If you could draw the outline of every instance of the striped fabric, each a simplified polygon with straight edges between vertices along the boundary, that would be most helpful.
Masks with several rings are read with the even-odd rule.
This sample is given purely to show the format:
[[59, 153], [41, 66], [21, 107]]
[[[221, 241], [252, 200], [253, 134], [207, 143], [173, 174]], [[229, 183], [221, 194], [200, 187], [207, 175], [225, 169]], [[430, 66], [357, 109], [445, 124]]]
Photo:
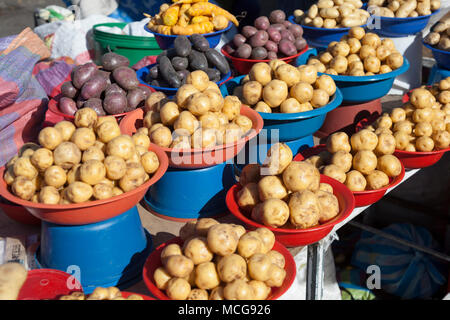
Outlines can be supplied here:
[[[381, 287], [387, 292], [405, 299], [414, 299], [419, 298], [423, 299], [430, 298], [442, 285], [446, 283], [446, 279], [442, 273], [445, 269], [441, 262], [426, 254], [409, 247], [403, 246], [383, 237], [369, 233], [363, 232], [361, 239], [356, 246], [352, 258], [352, 265], [363, 270], [372, 265], [376, 265], [380, 267], [381, 275]], [[425, 247], [437, 250], [440, 250], [428, 230], [424, 228], [410, 224], [394, 224], [382, 230], [399, 238], [400, 238]]]

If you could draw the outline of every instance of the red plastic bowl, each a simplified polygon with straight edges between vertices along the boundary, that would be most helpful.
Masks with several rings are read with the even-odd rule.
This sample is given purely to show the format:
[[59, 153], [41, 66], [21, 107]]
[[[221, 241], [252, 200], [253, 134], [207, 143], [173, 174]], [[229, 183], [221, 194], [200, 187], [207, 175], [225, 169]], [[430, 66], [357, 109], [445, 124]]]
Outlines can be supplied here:
[[[374, 190], [356, 191], [351, 191], [355, 199], [355, 207], [361, 207], [370, 205], [380, 200], [385, 194], [387, 190], [395, 186], [400, 183], [403, 179], [405, 175], [405, 167], [402, 162], [400, 158], [399, 159], [402, 164], [402, 168], [401, 172], [398, 176], [394, 178], [390, 178], [390, 184], [382, 188]], [[323, 144], [321, 144], [303, 151], [293, 159], [297, 161], [301, 161], [311, 156], [319, 154], [321, 152], [326, 150], [326, 146]]]
[[20, 291], [17, 300], [55, 300], [64, 295], [69, 295], [74, 292], [83, 292], [81, 284], [69, 274], [60, 270], [48, 269], [36, 269], [28, 271], [27, 278]]
[[[235, 157], [243, 148], [247, 142], [257, 136], [263, 127], [263, 120], [259, 113], [248, 107], [243, 105], [241, 108], [241, 114], [247, 116], [252, 120], [253, 124], [252, 130], [246, 136], [235, 143], [217, 146], [210, 148], [204, 148], [175, 150], [171, 148], [160, 148], [166, 152], [169, 159], [169, 165], [173, 168], [188, 168], [192, 169], [209, 167], [218, 164], [220, 164]], [[142, 121], [145, 112], [141, 109], [136, 109], [122, 119], [119, 126], [120, 126], [122, 133], [131, 135], [144, 125]]]
[[106, 220], [114, 217], [134, 207], [144, 196], [148, 188], [159, 180], [167, 170], [168, 166], [168, 158], [164, 151], [156, 145], [151, 144], [149, 149], [157, 154], [160, 164], [159, 168], [149, 180], [137, 188], [133, 190], [108, 199], [91, 201], [77, 204], [55, 205], [50, 205], [23, 200], [10, 193], [7, 185], [3, 178], [5, 167], [0, 168], [0, 195], [4, 198], [25, 208], [33, 215], [42, 220], [53, 223], [63, 225], [79, 225], [90, 224]]
[[[143, 279], [148, 289], [157, 299], [164, 300], [171, 300], [164, 292], [157, 288], [153, 276], [154, 272], [157, 268], [162, 266], [161, 257], [162, 250], [168, 245], [174, 243], [181, 245], [184, 243], [179, 236], [161, 245], [152, 252], [145, 263], [143, 271]], [[296, 265], [291, 253], [280, 243], [276, 241], [273, 248], [284, 256], [285, 260], [286, 277], [281, 287], [273, 287], [271, 293], [267, 299], [268, 300], [275, 300], [285, 293], [291, 286], [296, 276]]]
[[268, 227], [253, 220], [241, 211], [237, 202], [237, 193], [242, 187], [239, 183], [235, 184], [228, 192], [226, 198], [227, 207], [233, 215], [246, 224], [249, 228], [254, 229], [263, 227], [269, 229], [275, 234], [276, 240], [287, 247], [305, 246], [316, 242], [322, 239], [330, 233], [335, 225], [348, 217], [352, 212], [355, 206], [355, 199], [351, 191], [343, 184], [327, 176], [321, 175], [321, 182], [330, 184], [333, 188], [333, 194], [337, 197], [339, 204], [339, 214], [331, 220], [321, 225], [305, 229], [288, 229]]
[[446, 152], [450, 151], [450, 148], [428, 152], [412, 152], [400, 150], [396, 150], [393, 154], [399, 158], [405, 168], [415, 169], [418, 168], [424, 168], [432, 165], [439, 161]]
[[[232, 56], [226, 52], [222, 47], [221, 51], [223, 55], [227, 58], [231, 60], [234, 67], [240, 75], [247, 75], [254, 64], [261, 62], [265, 62], [267, 63], [271, 61], [267, 59], [263, 60], [245, 59]], [[295, 55], [287, 57], [281, 58], [278, 60], [282, 60], [286, 62], [286, 63], [290, 63], [309, 49], [308, 45], [306, 45], [304, 49]]]
[[0, 209], [2, 209], [5, 214], [6, 215], [11, 219], [15, 221], [23, 224], [32, 225], [40, 225], [41, 221], [41, 220], [35, 217], [23, 207], [18, 205], [13, 205], [2, 203], [0, 201]]

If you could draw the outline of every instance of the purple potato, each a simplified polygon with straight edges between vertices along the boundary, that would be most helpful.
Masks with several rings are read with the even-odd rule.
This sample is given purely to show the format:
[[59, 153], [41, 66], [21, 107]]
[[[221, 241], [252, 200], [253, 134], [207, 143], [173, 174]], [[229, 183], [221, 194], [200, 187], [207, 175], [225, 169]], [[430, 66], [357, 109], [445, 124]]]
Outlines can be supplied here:
[[72, 84], [73, 84], [75, 88], [79, 89], [94, 75], [97, 70], [97, 66], [93, 63], [86, 63], [86, 64], [79, 66], [75, 67], [73, 73], [72, 80]]
[[189, 71], [185, 69], [186, 70], [181, 70], [177, 71], [177, 72], [182, 79], [183, 77], [183, 79], [187, 78], [190, 73]]
[[302, 50], [306, 47], [307, 43], [305, 39], [303, 38], [297, 38], [294, 42], [294, 46], [296, 47], [297, 51], [301, 51]]
[[286, 39], [282, 39], [280, 42], [278, 47], [280, 52], [286, 56], [291, 56], [296, 54], [297, 52], [297, 50], [293, 43], [293, 42], [290, 41]]
[[137, 89], [130, 90], [127, 94], [127, 106], [126, 111], [130, 111], [136, 109], [136, 108], [141, 102], [145, 101], [145, 95], [143, 91], [139, 88], [135, 88]]
[[235, 50], [232, 44], [233, 43], [229, 43], [227, 44], [223, 47], [224, 51], [228, 53], [229, 55], [233, 55], [235, 52]]
[[267, 59], [271, 60], [278, 59], [277, 53], [273, 51], [269, 51], [267, 54]]
[[119, 114], [124, 112], [127, 106], [127, 97], [123, 94], [115, 92], [108, 95], [107, 95], [103, 101], [103, 108], [106, 112], [106, 113], [110, 115]]
[[244, 43], [239, 47], [238, 48], [235, 53], [237, 57], [246, 59], [249, 58], [252, 52], [252, 47], [248, 44]]
[[248, 39], [249, 38], [255, 34], [255, 33], [259, 30], [254, 27], [249, 25], [242, 27], [242, 29], [241, 34]]
[[280, 30], [279, 32], [276, 28], [270, 27], [269, 28], [267, 31], [269, 35], [269, 39], [276, 43], [278, 43], [281, 39], [282, 38], [281, 35]]
[[269, 21], [268, 17], [264, 16], [259, 16], [261, 17], [256, 18], [254, 22], [254, 26], [259, 30], [266, 30], [268, 29], [270, 25], [270, 21]]
[[240, 47], [242, 44], [246, 42], [246, 37], [241, 34], [236, 34], [233, 39], [233, 43], [236, 47]]
[[265, 45], [264, 48], [268, 51], [278, 52], [278, 45], [274, 42], [270, 40], [268, 40]]
[[303, 29], [300, 25], [294, 24], [292, 24], [292, 25], [288, 27], [288, 29], [294, 36], [296, 38], [302, 37], [303, 33]]
[[221, 74], [219, 70], [214, 68], [208, 68], [206, 71], [207, 74], [210, 81], [216, 82], [220, 80], [221, 76]]
[[269, 35], [266, 31], [262, 30], [260, 30], [252, 36], [249, 40], [249, 44], [254, 48], [255, 47], [263, 47], [265, 44], [269, 39]]
[[263, 47], [256, 47], [252, 49], [251, 58], [252, 59], [257, 60], [261, 60], [266, 59], [267, 55], [267, 50]]
[[109, 85], [108, 86], [105, 91], [105, 96], [110, 94], [113, 93], [117, 92], [125, 95], [126, 94], [125, 92], [118, 84], [114, 83]]
[[106, 113], [102, 106], [103, 102], [101, 99], [97, 98], [92, 98], [90, 99], [89, 99], [84, 103], [83, 108], [89, 108], [94, 109], [98, 116], [105, 116], [106, 114]]
[[78, 91], [73, 85], [71, 81], [65, 81], [61, 87], [61, 92], [63, 96], [69, 98], [73, 99], [77, 96], [78, 92]]
[[111, 72], [99, 69], [99, 70], [96, 71], [95, 75], [97, 75], [101, 76], [105, 78], [108, 84], [111, 84]]
[[74, 115], [78, 109], [76, 104], [74, 100], [70, 98], [66, 97], [62, 97], [59, 102], [59, 108], [62, 113], [69, 115]]
[[150, 96], [152, 92], [149, 87], [143, 85], [138, 87], [144, 92], [145, 98], [146, 99]]
[[271, 24], [282, 23], [286, 20], [286, 15], [284, 11], [280, 10], [275, 10], [271, 12], [269, 16], [269, 20]]
[[126, 90], [131, 90], [139, 86], [139, 81], [137, 78], [135, 70], [132, 69], [128, 67], [119, 67], [113, 70], [113, 77], [119, 86]]
[[286, 27], [282, 24], [272, 24], [270, 27], [275, 29], [276, 30], [280, 32], [282, 30], [286, 29]]
[[157, 65], [153, 66], [153, 67], [149, 69], [149, 77], [152, 79], [157, 79], [159, 75], [159, 70], [158, 65]]
[[285, 27], [286, 29], [290, 27], [292, 24], [290, 21], [286, 20], [287, 21], [283, 21], [282, 23]]
[[287, 30], [283, 30], [279, 33], [281, 34], [281, 38], [284, 39], [288, 40], [292, 42], [295, 41], [295, 37], [294, 36], [291, 32], [292, 31]]
[[87, 100], [91, 98], [99, 98], [105, 89], [107, 88], [108, 84], [107, 80], [102, 76], [100, 75], [96, 75], [90, 79], [85, 83], [81, 89], [81, 96], [82, 98]]
[[79, 109], [83, 108], [85, 103], [88, 100], [83, 99], [82, 97], [78, 97], [78, 99], [76, 101], [76, 107]]
[[113, 52], [108, 52], [102, 56], [101, 61], [103, 68], [108, 71], [112, 71], [117, 68], [120, 67], [128, 67], [130, 63], [129, 59], [124, 56], [117, 54]]

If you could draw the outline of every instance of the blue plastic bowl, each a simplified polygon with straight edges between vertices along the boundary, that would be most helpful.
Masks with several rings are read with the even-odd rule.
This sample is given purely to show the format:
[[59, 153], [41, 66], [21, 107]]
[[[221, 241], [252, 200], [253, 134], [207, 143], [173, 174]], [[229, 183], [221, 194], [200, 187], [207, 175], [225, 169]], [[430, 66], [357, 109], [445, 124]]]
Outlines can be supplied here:
[[[296, 140], [312, 135], [322, 126], [327, 113], [340, 105], [342, 101], [342, 95], [339, 89], [337, 88], [336, 92], [329, 103], [323, 107], [309, 111], [298, 113], [263, 113], [259, 112], [264, 121], [264, 126], [261, 134], [264, 130], [269, 142], [273, 138], [281, 142]], [[234, 88], [239, 85], [244, 76], [240, 76], [232, 79], [220, 87], [222, 95], [225, 96], [232, 94]], [[272, 132], [271, 130], [278, 130]]]
[[[399, 68], [388, 73], [369, 76], [350, 76], [334, 75], [328, 74], [335, 82], [336, 86], [340, 89], [343, 97], [343, 102], [348, 103], [362, 103], [378, 99], [386, 95], [392, 87], [395, 77], [407, 71], [409, 67], [409, 61], [404, 57], [404, 64]], [[316, 56], [320, 50], [310, 49], [302, 55], [296, 60], [296, 66], [307, 64], [309, 57], [313, 55]], [[325, 73], [318, 72], [318, 76]]]
[[[151, 68], [157, 64], [155, 63], [142, 68], [137, 71], [136, 72], [137, 77], [141, 84], [145, 85], [152, 88], [157, 91], [160, 91], [164, 93], [168, 96], [172, 96], [176, 94], [178, 88], [174, 88], [162, 87], [154, 86], [146, 82], [145, 80]], [[231, 72], [230, 70], [227, 74], [223, 75], [221, 79], [217, 82], [216, 82], [218, 86], [220, 86], [231, 78]]]
[[428, 79], [427, 84], [430, 85], [431, 85], [445, 78], [450, 77], [450, 70], [442, 69], [444, 68], [439, 68], [437, 64], [435, 64], [431, 69]]
[[[309, 47], [327, 47], [330, 42], [335, 41], [339, 41], [345, 35], [347, 35], [350, 28], [336, 28], [330, 29], [324, 28], [320, 28], [304, 25], [300, 25], [303, 29], [303, 37], [307, 42]], [[297, 24], [293, 15], [292, 15], [287, 18], [292, 23]], [[364, 27], [367, 25], [363, 25], [360, 27]]]
[[432, 51], [433, 56], [437, 63], [438, 67], [448, 70], [450, 70], [450, 52], [436, 48], [428, 44], [423, 41], [423, 45]]
[[[153, 34], [161, 50], [165, 50], [173, 47], [173, 43], [175, 39], [178, 35], [166, 35], [154, 32], [149, 29], [147, 25], [143, 28], [148, 32]], [[222, 34], [226, 32], [232, 27], [231, 21], [226, 28], [222, 30], [210, 33], [202, 34], [208, 41], [210, 45], [210, 48], [215, 48], [219, 44]], [[187, 36], [188, 38], [191, 36]]]
[[425, 28], [429, 21], [430, 17], [438, 13], [441, 10], [439, 9], [429, 15], [423, 16], [402, 18], [388, 17], [372, 16], [375, 20], [380, 18], [380, 28], [374, 28], [372, 31], [383, 37], [402, 37], [416, 34], [421, 31]]
[[[41, 232], [41, 242], [36, 254], [36, 261], [39, 267], [55, 269], [73, 274], [81, 283], [85, 293], [90, 293], [98, 286], [104, 287], [115, 286], [124, 289], [140, 281], [143, 266], [152, 249], [152, 243], [151, 236], [143, 228], [137, 208], [133, 208], [120, 215], [108, 220], [93, 224], [73, 226], [64, 226], [42, 221]], [[79, 274], [72, 272], [79, 269]]]
[[228, 212], [225, 201], [227, 191], [236, 182], [234, 178], [232, 164], [223, 163], [211, 167], [198, 169], [184, 169], [170, 168], [160, 180], [149, 189], [144, 199], [145, 203], [151, 211], [157, 215], [168, 220], [183, 221], [220, 215]]

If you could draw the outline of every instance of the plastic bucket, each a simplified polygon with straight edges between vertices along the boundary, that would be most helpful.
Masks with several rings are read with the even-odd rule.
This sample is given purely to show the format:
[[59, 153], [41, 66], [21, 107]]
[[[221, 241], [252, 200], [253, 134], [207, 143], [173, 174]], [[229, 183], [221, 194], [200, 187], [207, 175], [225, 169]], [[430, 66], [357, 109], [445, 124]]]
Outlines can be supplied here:
[[0, 208], [6, 216], [7, 216], [11, 219], [19, 223], [30, 225], [40, 225], [41, 221], [41, 220], [35, 217], [25, 208], [23, 206], [11, 204], [7, 204], [0, 202]]
[[427, 48], [431, 50], [434, 58], [435, 59], [438, 66], [438, 67], [446, 70], [450, 70], [450, 52], [433, 47], [423, 41], [423, 45]]
[[98, 61], [100, 56], [110, 51], [117, 53], [126, 57], [130, 60], [130, 66], [132, 66], [138, 62], [143, 58], [147, 56], [153, 56], [157, 55], [162, 51], [159, 47], [155, 37], [148, 37], [124, 35], [119, 35], [98, 30], [97, 28], [101, 26], [112, 27], [118, 27], [122, 29], [128, 24], [124, 23], [104, 23], [100, 24], [94, 25], [93, 30], [93, 37], [96, 42], [96, 60]]
[[413, 35], [423, 30], [426, 26], [431, 16], [436, 14], [441, 10], [435, 10], [432, 14], [424, 16], [402, 18], [373, 16], [376, 22], [379, 18], [380, 23], [380, 27], [373, 30], [381, 36], [386, 37], [401, 37], [406, 36]]
[[85, 293], [90, 293], [97, 287], [117, 286], [122, 290], [141, 280], [142, 266], [152, 249], [152, 241], [150, 236], [143, 228], [137, 208], [133, 208], [118, 216], [102, 222], [78, 226], [64, 226], [43, 221], [41, 229], [41, 242], [36, 254], [36, 262], [39, 267], [55, 269], [65, 271], [75, 271], [74, 275], [80, 282]]
[[185, 169], [169, 168], [160, 181], [151, 187], [144, 198], [144, 202], [153, 213], [168, 220], [181, 221], [187, 221], [195, 219], [220, 215], [227, 212], [225, 200], [226, 192], [236, 181], [234, 177], [233, 168], [232, 164], [226, 163], [223, 163], [210, 167], [198, 169]]

